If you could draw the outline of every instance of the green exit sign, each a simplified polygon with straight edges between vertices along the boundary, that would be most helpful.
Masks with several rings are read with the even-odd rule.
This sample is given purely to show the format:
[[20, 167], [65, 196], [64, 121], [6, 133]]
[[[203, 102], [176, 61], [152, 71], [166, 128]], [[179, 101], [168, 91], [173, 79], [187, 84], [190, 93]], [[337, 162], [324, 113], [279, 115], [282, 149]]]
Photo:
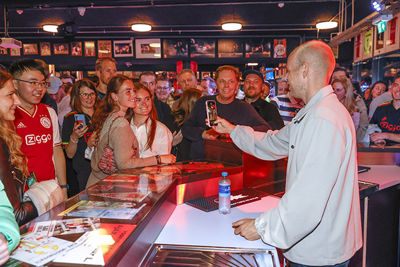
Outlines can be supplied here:
[[386, 21], [382, 21], [377, 24], [377, 28], [378, 34], [379, 34], [383, 33], [386, 29]]

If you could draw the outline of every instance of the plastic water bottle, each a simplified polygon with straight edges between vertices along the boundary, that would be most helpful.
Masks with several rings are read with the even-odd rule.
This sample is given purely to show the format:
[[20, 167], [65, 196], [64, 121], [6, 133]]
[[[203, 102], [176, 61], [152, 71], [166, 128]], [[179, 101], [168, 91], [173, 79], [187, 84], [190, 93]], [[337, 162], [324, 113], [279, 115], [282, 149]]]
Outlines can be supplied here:
[[227, 214], [230, 213], [231, 202], [230, 195], [231, 197], [231, 192], [230, 188], [231, 186], [231, 182], [229, 178], [228, 177], [227, 178], [228, 174], [227, 172], [222, 172], [222, 176], [220, 180], [219, 181], [219, 213], [223, 214]]

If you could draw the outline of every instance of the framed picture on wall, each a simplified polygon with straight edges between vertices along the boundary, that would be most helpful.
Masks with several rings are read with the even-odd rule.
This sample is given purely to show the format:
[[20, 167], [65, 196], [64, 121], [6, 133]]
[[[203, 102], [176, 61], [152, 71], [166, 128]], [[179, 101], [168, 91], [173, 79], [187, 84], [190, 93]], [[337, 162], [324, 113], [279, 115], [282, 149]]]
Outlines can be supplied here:
[[84, 42], [85, 56], [88, 57], [95, 57], [96, 55], [95, 42], [93, 41], [86, 41]]
[[132, 40], [121, 40], [117, 41], [114, 41], [114, 57], [133, 57], [133, 45]]
[[25, 43], [27, 44], [23, 44], [23, 51], [24, 55], [38, 55], [38, 45], [35, 43]]
[[245, 45], [245, 57], [247, 58], [251, 58], [258, 57], [256, 58], [263, 57], [271, 57], [272, 43], [272, 41], [268, 39], [262, 38], [250, 39], [246, 40]]
[[218, 57], [223, 58], [242, 57], [243, 55], [243, 45], [240, 39], [221, 39], [219, 40], [218, 41]]
[[216, 42], [215, 40], [211, 39], [199, 39], [191, 38], [190, 41], [190, 57], [193, 58], [205, 57], [210, 58], [215, 58]]
[[0, 55], [7, 55], [8, 53], [8, 52], [7, 48], [0, 47]]
[[71, 42], [71, 55], [74, 56], [82, 56], [82, 42]]
[[274, 58], [286, 58], [287, 52], [287, 48], [286, 39], [274, 39]]
[[19, 48], [10, 48], [10, 56], [21, 56], [21, 49]]
[[161, 58], [161, 43], [160, 39], [135, 39], [135, 44], [136, 58], [140, 59], [147, 58]]
[[40, 42], [40, 55], [43, 56], [51, 56], [51, 46], [50, 42]]
[[54, 51], [54, 55], [69, 55], [69, 44], [67, 43], [55, 43], [53, 46]]
[[187, 57], [188, 57], [188, 43], [186, 39], [164, 39], [163, 42], [163, 57], [166, 58]]
[[98, 43], [98, 56], [99, 58], [104, 57], [112, 57], [112, 45], [111, 40], [99, 40]]

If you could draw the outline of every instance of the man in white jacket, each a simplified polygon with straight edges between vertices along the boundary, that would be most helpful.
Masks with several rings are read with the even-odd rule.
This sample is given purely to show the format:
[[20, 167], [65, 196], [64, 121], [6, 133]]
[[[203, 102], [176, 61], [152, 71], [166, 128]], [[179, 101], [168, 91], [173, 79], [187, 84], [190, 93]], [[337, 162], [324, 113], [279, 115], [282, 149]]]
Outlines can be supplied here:
[[265, 160], [275, 160], [288, 157], [285, 193], [277, 207], [262, 214], [256, 219], [245, 219], [232, 223], [235, 234], [239, 234], [249, 240], [261, 239], [266, 243], [285, 250], [284, 255], [291, 263], [290, 267], [305, 266], [347, 266], [351, 257], [362, 245], [362, 233], [357, 173], [356, 142], [355, 129], [350, 115], [334, 94], [329, 80], [335, 65], [334, 56], [329, 46], [320, 41], [313, 40], [298, 47], [289, 56], [287, 65], [291, 96], [302, 99], [306, 104], [297, 114], [291, 122], [279, 131], [257, 132], [249, 127], [232, 125], [220, 117], [214, 129], [218, 132], [229, 133], [235, 144], [244, 151]]

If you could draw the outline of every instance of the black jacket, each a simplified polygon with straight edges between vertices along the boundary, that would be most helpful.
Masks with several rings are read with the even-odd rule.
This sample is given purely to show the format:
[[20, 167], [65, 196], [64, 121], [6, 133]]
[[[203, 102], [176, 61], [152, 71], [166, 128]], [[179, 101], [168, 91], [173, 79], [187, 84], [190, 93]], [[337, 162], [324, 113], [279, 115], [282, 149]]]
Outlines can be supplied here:
[[269, 103], [261, 98], [257, 98], [259, 99], [251, 103], [251, 104], [255, 109], [260, 116], [269, 124], [272, 130], [278, 130], [284, 127], [284, 123], [280, 115], [278, 110], [275, 106], [274, 104]]
[[9, 151], [7, 146], [3, 139], [0, 138], [0, 178], [4, 186], [7, 196], [11, 203], [14, 209], [14, 214], [17, 222], [19, 226], [20, 226], [30, 221], [38, 216], [37, 209], [31, 201], [24, 202], [22, 201], [23, 197], [25, 183], [25, 179], [22, 175], [21, 172], [12, 166], [9, 160]]

